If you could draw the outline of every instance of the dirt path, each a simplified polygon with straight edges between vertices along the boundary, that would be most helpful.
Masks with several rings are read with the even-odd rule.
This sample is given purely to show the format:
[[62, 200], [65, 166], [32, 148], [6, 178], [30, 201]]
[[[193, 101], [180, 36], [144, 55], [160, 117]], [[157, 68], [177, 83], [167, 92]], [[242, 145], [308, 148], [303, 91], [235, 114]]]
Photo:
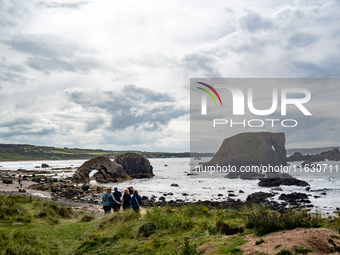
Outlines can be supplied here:
[[316, 228], [312, 229], [302, 228], [295, 228], [297, 229], [276, 232], [262, 238], [265, 241], [259, 245], [255, 245], [255, 242], [260, 240], [261, 238], [251, 235], [246, 236], [245, 238], [248, 242], [241, 246], [240, 245], [240, 249], [244, 251], [244, 254], [264, 253], [269, 255], [273, 255], [277, 253], [282, 249], [288, 249], [294, 253], [295, 252], [295, 248], [300, 247], [308, 248], [312, 249], [313, 253], [316, 254], [340, 254], [337, 252], [335, 253], [334, 246], [329, 243], [330, 238], [340, 247], [340, 239], [331, 238], [332, 235], [336, 235], [340, 238], [339, 234], [331, 230], [323, 228]]

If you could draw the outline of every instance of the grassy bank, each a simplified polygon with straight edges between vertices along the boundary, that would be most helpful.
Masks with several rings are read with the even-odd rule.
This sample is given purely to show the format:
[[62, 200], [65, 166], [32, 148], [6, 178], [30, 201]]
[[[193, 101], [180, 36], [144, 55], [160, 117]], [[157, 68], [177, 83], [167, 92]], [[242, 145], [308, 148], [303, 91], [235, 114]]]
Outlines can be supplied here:
[[[322, 219], [317, 216], [311, 216], [304, 212], [293, 212], [283, 215], [273, 212], [262, 206], [256, 205], [251, 208], [209, 208], [203, 205], [187, 205], [176, 208], [167, 207], [163, 208], [154, 207], [139, 215], [131, 210], [113, 214], [94, 216], [76, 212], [69, 208], [51, 201], [47, 201], [21, 196], [0, 195], [0, 245], [1, 249], [0, 254], [182, 254], [198, 254], [204, 251], [213, 254], [243, 254], [239, 246], [245, 242], [244, 235], [253, 233], [261, 235], [282, 229], [288, 229], [298, 227], [319, 227]], [[336, 227], [339, 222], [333, 222], [330, 227]]]

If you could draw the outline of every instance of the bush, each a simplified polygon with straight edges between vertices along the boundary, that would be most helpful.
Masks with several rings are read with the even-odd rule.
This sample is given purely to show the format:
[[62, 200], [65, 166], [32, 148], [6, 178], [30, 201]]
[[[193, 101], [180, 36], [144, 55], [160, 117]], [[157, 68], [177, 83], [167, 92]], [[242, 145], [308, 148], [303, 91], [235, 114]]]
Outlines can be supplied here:
[[96, 218], [92, 215], [90, 214], [87, 214], [83, 215], [83, 216], [80, 220], [80, 222], [89, 222], [95, 219]]
[[306, 254], [310, 252], [313, 252], [312, 249], [308, 248], [300, 247], [296, 247], [295, 250], [297, 254]]
[[253, 228], [255, 234], [260, 236], [271, 233], [277, 231], [287, 229], [293, 229], [299, 227], [306, 227], [308, 228], [315, 227], [313, 228], [320, 227], [322, 220], [318, 215], [314, 216], [308, 214], [305, 210], [301, 211], [290, 211], [282, 214], [262, 208], [257, 208], [249, 214], [246, 220], [246, 228]]
[[262, 238], [260, 240], [255, 242], [255, 245], [259, 245], [265, 242]]
[[276, 255], [293, 255], [293, 254], [290, 250], [286, 249], [284, 249], [280, 250], [277, 254], [276, 252]]
[[37, 217], [40, 218], [45, 218], [43, 217], [52, 218], [60, 218], [58, 217], [67, 218], [71, 218], [73, 214], [73, 211], [71, 207], [67, 207], [61, 204], [59, 204], [53, 201], [44, 201], [42, 204], [42, 209], [37, 213]]

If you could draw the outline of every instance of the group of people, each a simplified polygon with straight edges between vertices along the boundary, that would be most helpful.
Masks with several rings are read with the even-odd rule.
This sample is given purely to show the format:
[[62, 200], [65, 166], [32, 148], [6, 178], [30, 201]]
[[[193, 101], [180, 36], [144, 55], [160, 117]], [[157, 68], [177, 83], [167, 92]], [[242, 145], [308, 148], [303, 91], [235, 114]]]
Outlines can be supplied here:
[[142, 200], [140, 196], [139, 197], [138, 192], [137, 190], [133, 190], [133, 195], [131, 196], [128, 188], [123, 191], [124, 195], [119, 191], [117, 187], [116, 188], [115, 186], [113, 194], [112, 192], [112, 188], [108, 188], [104, 194], [102, 198], [102, 201], [104, 212], [107, 213], [111, 212], [111, 207], [116, 212], [120, 210], [121, 206], [121, 197], [123, 197], [123, 210], [126, 210], [131, 208], [137, 212], [139, 212], [139, 210], [141, 206]]

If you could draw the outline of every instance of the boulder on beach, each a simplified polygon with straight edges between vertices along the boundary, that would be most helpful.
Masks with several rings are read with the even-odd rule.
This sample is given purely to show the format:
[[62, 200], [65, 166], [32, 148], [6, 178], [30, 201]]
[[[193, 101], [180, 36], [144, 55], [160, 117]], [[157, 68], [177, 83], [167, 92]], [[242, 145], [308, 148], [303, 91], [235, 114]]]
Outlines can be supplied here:
[[96, 157], [85, 162], [80, 166], [74, 174], [72, 178], [72, 182], [83, 182], [89, 180], [89, 175], [92, 170], [97, 170], [98, 172], [93, 175], [94, 179], [99, 182], [117, 182], [122, 181], [131, 180], [131, 177], [124, 171], [123, 166], [111, 160], [107, 157]]
[[49, 168], [50, 166], [48, 164], [44, 163], [40, 166], [43, 168]]
[[125, 153], [123, 154], [115, 157], [114, 161], [119, 164], [123, 166], [123, 168], [128, 175], [133, 178], [150, 178], [154, 176], [153, 172], [153, 168], [151, 165], [149, 160], [145, 157], [144, 156], [133, 153]]
[[[225, 139], [217, 152], [209, 162], [204, 164], [204, 166], [215, 166], [226, 167], [230, 166], [240, 170], [241, 167], [279, 166], [287, 166], [285, 143], [285, 137], [284, 133], [258, 132], [250, 132], [248, 133], [241, 133]], [[229, 178], [256, 179], [264, 177], [264, 175], [260, 172], [231, 172], [226, 176]]]
[[292, 186], [309, 186], [309, 184], [305, 181], [299, 180], [295, 178], [262, 178], [258, 184], [258, 186], [265, 187], [276, 187], [281, 185]]

